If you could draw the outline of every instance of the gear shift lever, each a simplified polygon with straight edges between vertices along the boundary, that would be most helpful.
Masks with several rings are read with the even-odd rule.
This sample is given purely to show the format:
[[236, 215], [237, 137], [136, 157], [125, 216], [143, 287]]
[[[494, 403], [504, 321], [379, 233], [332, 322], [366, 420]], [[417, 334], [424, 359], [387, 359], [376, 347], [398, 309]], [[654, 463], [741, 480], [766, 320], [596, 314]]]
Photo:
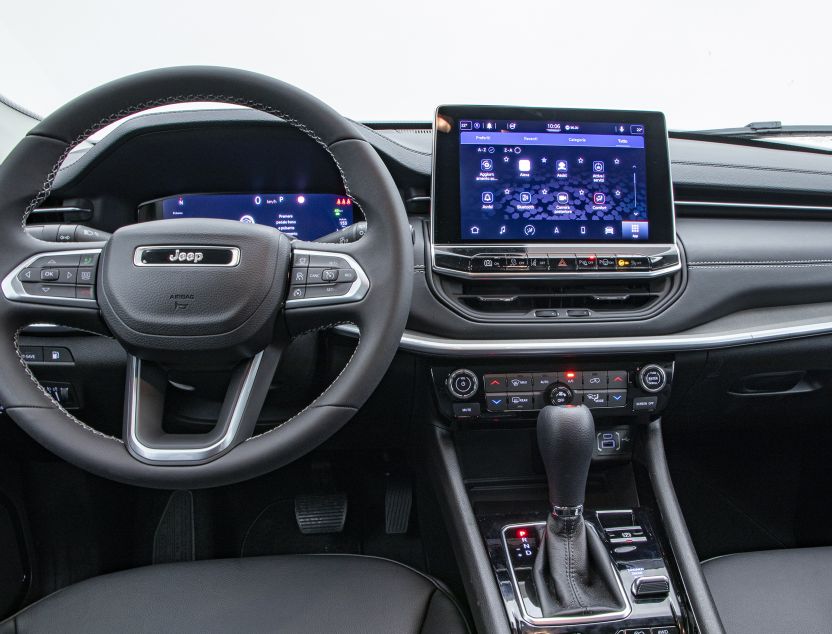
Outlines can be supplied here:
[[541, 609], [545, 617], [570, 616], [584, 616], [615, 612], [625, 605], [616, 590], [617, 580], [607, 551], [596, 531], [584, 523], [583, 510], [587, 478], [595, 441], [595, 429], [592, 413], [586, 406], [547, 406], [538, 414], [537, 437], [548, 481], [551, 514], [547, 521], [543, 542], [536, 559], [533, 572]]
[[555, 517], [574, 517], [582, 514], [587, 478], [595, 441], [595, 427], [591, 411], [585, 406], [572, 407], [568, 406], [547, 406], [539, 413], [537, 425], [537, 438], [547, 476], [549, 497], [552, 512]]

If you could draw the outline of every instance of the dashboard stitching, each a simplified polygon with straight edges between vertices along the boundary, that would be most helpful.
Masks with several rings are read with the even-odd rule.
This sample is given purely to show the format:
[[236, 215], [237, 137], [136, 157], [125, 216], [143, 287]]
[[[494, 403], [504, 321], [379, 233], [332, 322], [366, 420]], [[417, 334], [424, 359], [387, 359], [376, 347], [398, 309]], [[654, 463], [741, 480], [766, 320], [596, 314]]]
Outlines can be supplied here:
[[50, 195], [54, 181], [61, 166], [71, 151], [80, 143], [99, 130], [128, 116], [156, 107], [173, 104], [200, 101], [206, 101], [220, 103], [228, 103], [249, 107], [279, 117], [308, 136], [324, 148], [333, 160], [344, 183], [345, 194], [355, 199], [350, 190], [349, 185], [342, 167], [327, 144], [312, 130], [304, 124], [275, 108], [253, 101], [226, 95], [206, 95], [190, 94], [150, 100], [125, 108], [103, 118], [87, 128], [71, 142], [69, 142], [56, 163], [47, 175], [41, 189], [24, 210], [21, 225], [25, 229], [26, 220], [33, 210]]
[[[260, 434], [248, 438], [243, 442], [248, 442], [267, 435], [271, 433], [292, 421], [314, 406], [336, 383], [349, 366], [356, 354], [360, 346], [360, 336], [358, 343], [352, 354], [342, 369], [332, 382], [327, 386], [321, 394], [299, 412], [280, 424]], [[293, 339], [309, 333], [323, 331], [339, 325], [347, 325], [345, 324], [356, 325], [352, 321], [340, 321], [307, 330], [296, 335]]]
[[425, 152], [405, 145], [395, 140], [360, 122], [353, 121], [353, 123], [371, 132], [380, 138], [410, 152], [427, 157], [431, 157], [433, 152]]
[[[53, 407], [56, 408], [72, 421], [77, 424], [84, 430], [103, 438], [124, 444], [122, 439], [106, 434], [88, 425], [68, 412], [61, 404], [52, 397], [40, 383], [34, 375], [28, 365], [23, 358], [19, 346], [19, 335], [25, 327], [18, 329], [15, 333], [13, 340], [14, 346], [21, 364], [29, 377], [34, 383], [38, 389], [48, 400]], [[106, 336], [96, 332], [81, 329], [76, 329], [100, 336]]]

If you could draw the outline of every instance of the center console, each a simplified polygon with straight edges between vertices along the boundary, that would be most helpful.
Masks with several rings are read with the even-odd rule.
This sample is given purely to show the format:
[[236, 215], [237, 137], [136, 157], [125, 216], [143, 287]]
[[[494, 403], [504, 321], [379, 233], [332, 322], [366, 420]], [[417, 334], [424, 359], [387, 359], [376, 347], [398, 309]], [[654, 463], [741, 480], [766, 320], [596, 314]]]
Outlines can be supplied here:
[[[689, 603], [642, 461], [647, 427], [670, 403], [675, 367], [673, 355], [602, 354], [575, 358], [510, 356], [504, 349], [499, 357], [431, 362], [429, 370], [437, 413], [453, 438], [455, 456], [445, 457], [445, 468], [458, 459], [461, 481], [512, 631], [566, 634], [675, 634], [692, 631]], [[545, 109], [486, 106], [440, 106], [436, 113], [431, 226], [426, 272], [431, 288], [448, 306], [470, 320], [480, 322], [548, 322], [556, 331], [558, 324], [579, 321], [629, 321], [647, 318], [667, 307], [684, 283], [683, 254], [676, 243], [666, 127], [663, 115], [654, 112]]]

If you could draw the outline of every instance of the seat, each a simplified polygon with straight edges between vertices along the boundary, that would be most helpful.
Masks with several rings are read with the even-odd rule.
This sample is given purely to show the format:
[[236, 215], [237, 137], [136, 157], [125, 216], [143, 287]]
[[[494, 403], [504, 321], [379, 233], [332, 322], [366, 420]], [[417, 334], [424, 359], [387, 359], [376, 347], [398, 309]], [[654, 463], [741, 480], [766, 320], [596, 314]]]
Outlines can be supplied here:
[[832, 604], [829, 599], [832, 592], [832, 547], [820, 547], [766, 551], [722, 556], [704, 562], [702, 567], [727, 634], [758, 634], [762, 632], [799, 632], [803, 634], [827, 633], [832, 631]]
[[388, 632], [422, 634], [453, 634], [469, 632], [465, 620], [449, 592], [435, 580], [408, 567], [386, 559], [349, 555], [289, 555], [155, 565], [96, 577], [55, 592], [0, 623], [0, 633], [83, 632], [87, 634], [124, 632], [282, 632], [359, 633]]

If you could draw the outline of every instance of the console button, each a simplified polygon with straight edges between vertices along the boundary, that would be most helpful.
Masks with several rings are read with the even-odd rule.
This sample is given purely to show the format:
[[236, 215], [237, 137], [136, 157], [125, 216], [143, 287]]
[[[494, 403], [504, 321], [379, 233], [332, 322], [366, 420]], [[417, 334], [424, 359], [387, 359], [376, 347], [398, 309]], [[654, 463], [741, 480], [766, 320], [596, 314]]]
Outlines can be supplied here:
[[597, 259], [597, 268], [600, 270], [614, 270], [616, 267], [616, 258], [612, 256], [599, 256]]
[[533, 377], [534, 390], [545, 390], [551, 385], [558, 382], [558, 374], [554, 372], [552, 373], [535, 373]]
[[567, 317], [589, 317], [592, 315], [588, 309], [567, 309]]
[[511, 374], [506, 376], [506, 380], [507, 390], [510, 392], [530, 392], [533, 388], [533, 383], [532, 376], [527, 374]]
[[43, 348], [39, 346], [20, 346], [19, 350], [21, 356], [26, 363], [37, 362], [43, 362]]
[[583, 395], [583, 404], [591, 409], [600, 408], [607, 408], [607, 391], [585, 391]]
[[633, 410], [636, 412], [654, 412], [657, 408], [658, 400], [658, 396], [651, 396], [649, 397], [637, 397], [633, 399]]
[[572, 404], [574, 395], [572, 390], [568, 386], [561, 384], [555, 384], [549, 393], [548, 399], [550, 404], [557, 406]]
[[535, 317], [540, 318], [556, 318], [560, 315], [557, 310], [549, 309], [539, 310], [535, 311]]
[[40, 272], [40, 281], [57, 281], [60, 276], [60, 269], [54, 268], [49, 268], [47, 269], [42, 269]]
[[567, 255], [549, 254], [549, 270], [556, 272], [567, 272], [576, 270], [576, 259], [574, 255]]
[[334, 297], [346, 295], [349, 291], [352, 285], [351, 283], [334, 283], [336, 284], [320, 285], [312, 285], [307, 287], [306, 292], [306, 298], [330, 297]]
[[69, 363], [74, 362], [71, 352], [66, 347], [44, 347], [44, 361], [51, 363]]
[[533, 410], [534, 398], [531, 393], [512, 393], [507, 396], [508, 401], [507, 406], [507, 410]]
[[666, 374], [663, 368], [653, 363], [642, 368], [639, 373], [639, 381], [641, 388], [650, 393], [656, 393], [662, 390], [666, 386], [667, 380]]
[[67, 298], [76, 298], [75, 287], [71, 286], [36, 283], [23, 283], [24, 290], [28, 295], [44, 297]]
[[608, 402], [608, 407], [615, 408], [621, 407], [625, 407], [627, 403], [627, 390], [609, 390], [607, 402]]
[[650, 634], [679, 634], [679, 630], [677, 626], [673, 625], [669, 626], [656, 627], [652, 628]]
[[504, 258], [497, 256], [476, 256], [472, 262], [472, 270], [476, 272], [501, 272], [504, 268]]
[[480, 414], [480, 403], [454, 403], [453, 408], [454, 416], [458, 418], [469, 418], [478, 417]]
[[666, 596], [669, 592], [670, 588], [669, 579], [663, 575], [655, 576], [644, 576], [636, 578], [633, 583], [631, 589], [632, 594], [637, 598]]
[[612, 388], [616, 388], [625, 389], [628, 384], [628, 375], [627, 371], [607, 371], [607, 385]]
[[620, 634], [651, 634], [651, 628], [647, 627], [645, 628], [639, 628], [629, 629], [623, 630]]
[[629, 256], [616, 256], [616, 268], [619, 270], [649, 270], [650, 266], [649, 258], [640, 256], [633, 257]]
[[549, 270], [549, 261], [547, 257], [530, 257], [528, 260], [529, 271], [544, 272]]
[[572, 388], [578, 388], [582, 386], [583, 377], [581, 372], [577, 371], [568, 370], [558, 373], [558, 381]]
[[527, 257], [523, 256], [517, 256], [509, 255], [504, 258], [504, 266], [506, 269], [517, 270], [528, 270], [529, 266], [529, 262]]
[[576, 257], [577, 266], [577, 270], [597, 270], [597, 257], [594, 255], [586, 255], [582, 256], [580, 255]]
[[487, 374], [483, 376], [484, 389], [486, 393], [497, 392], [506, 392], [506, 375], [502, 374]]
[[79, 266], [80, 256], [77, 254], [72, 254], [69, 253], [57, 255], [47, 256], [39, 258], [33, 262], [31, 266], [36, 268], [49, 267], [68, 267]]
[[607, 383], [607, 371], [583, 371], [583, 387], [588, 389], [597, 390], [606, 387]]
[[506, 399], [507, 395], [504, 393], [491, 393], [486, 396], [486, 406], [489, 412], [501, 412], [506, 410]]

